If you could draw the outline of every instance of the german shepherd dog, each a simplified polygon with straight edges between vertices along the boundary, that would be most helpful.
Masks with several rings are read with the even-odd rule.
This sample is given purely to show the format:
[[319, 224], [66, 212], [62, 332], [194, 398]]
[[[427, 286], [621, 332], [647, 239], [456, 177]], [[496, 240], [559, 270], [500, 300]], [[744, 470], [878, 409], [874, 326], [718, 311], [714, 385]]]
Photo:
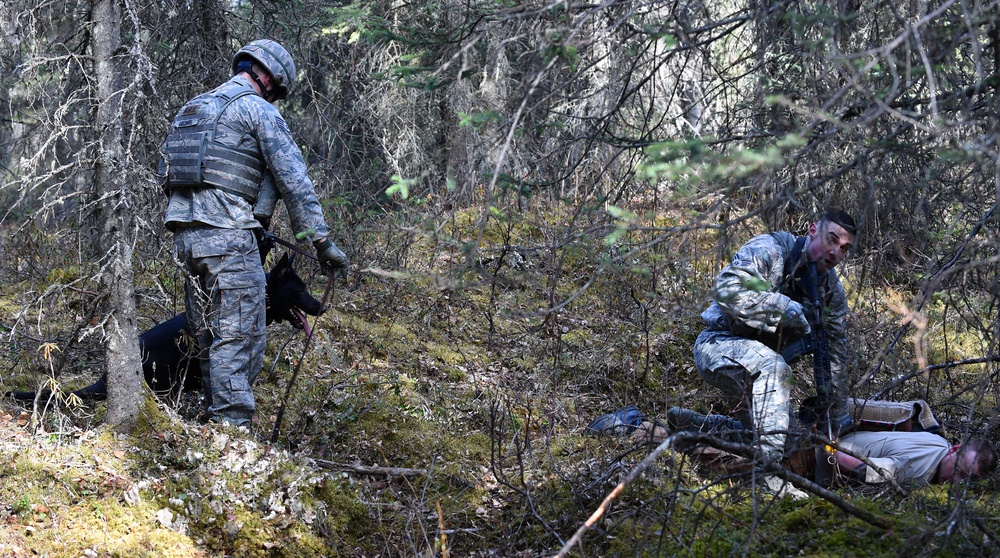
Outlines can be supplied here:
[[[194, 341], [188, 334], [185, 316], [182, 312], [140, 334], [139, 341], [145, 381], [158, 396], [170, 395], [175, 396], [182, 391], [194, 391], [201, 388], [202, 374]], [[266, 286], [266, 323], [287, 321], [297, 328], [311, 335], [305, 314], [316, 316], [324, 311], [322, 303], [310, 294], [304, 281], [297, 275], [292, 267], [294, 256], [289, 258], [287, 252], [267, 275]], [[107, 398], [107, 377], [105, 373], [96, 383], [71, 392], [82, 399], [103, 400]], [[37, 395], [34, 391], [7, 392], [8, 396], [20, 401], [33, 401]], [[46, 391], [41, 394], [43, 399], [50, 397], [50, 392]]]

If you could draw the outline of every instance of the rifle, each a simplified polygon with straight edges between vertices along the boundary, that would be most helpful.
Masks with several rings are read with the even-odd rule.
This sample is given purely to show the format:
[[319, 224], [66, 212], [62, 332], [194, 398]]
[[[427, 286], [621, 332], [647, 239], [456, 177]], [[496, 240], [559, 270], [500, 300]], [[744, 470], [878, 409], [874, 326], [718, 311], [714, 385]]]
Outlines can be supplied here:
[[[830, 411], [833, 400], [831, 391], [832, 373], [827, 336], [825, 330], [818, 284], [818, 274], [815, 262], [807, 262], [805, 272], [799, 276], [799, 283], [810, 299], [813, 309], [810, 333], [784, 349], [781, 353], [787, 364], [804, 354], [812, 354], [814, 362], [814, 375], [817, 393], [814, 411], [826, 420], [818, 421], [817, 427], [825, 422], [827, 439], [834, 440], [834, 435]], [[828, 446], [818, 446], [814, 449], [816, 462], [815, 479], [821, 486], [831, 486], [833, 477], [832, 460], [833, 447]]]
[[781, 354], [786, 363], [790, 363], [805, 354], [812, 354], [814, 362], [814, 375], [818, 398], [822, 407], [827, 409], [827, 423], [829, 427], [829, 407], [832, 403], [832, 373], [828, 342], [822, 315], [822, 305], [819, 295], [817, 267], [815, 262], [807, 262], [805, 272], [799, 275], [799, 283], [805, 293], [809, 296], [813, 309], [813, 315], [810, 321], [811, 331], [809, 335], [802, 338], [781, 350]]

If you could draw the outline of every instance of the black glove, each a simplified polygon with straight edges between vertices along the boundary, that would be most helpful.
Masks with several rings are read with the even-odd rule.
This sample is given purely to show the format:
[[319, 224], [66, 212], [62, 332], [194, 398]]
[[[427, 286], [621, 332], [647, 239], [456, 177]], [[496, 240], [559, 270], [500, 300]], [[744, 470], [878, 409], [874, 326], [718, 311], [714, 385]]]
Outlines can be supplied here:
[[346, 280], [348, 276], [349, 259], [344, 252], [328, 239], [323, 239], [313, 243], [317, 251], [317, 256], [320, 263], [324, 270], [334, 273], [334, 277]]
[[805, 314], [802, 305], [795, 301], [790, 301], [781, 319], [781, 325], [785, 327], [790, 333], [802, 336], [808, 335], [811, 331], [811, 327]]

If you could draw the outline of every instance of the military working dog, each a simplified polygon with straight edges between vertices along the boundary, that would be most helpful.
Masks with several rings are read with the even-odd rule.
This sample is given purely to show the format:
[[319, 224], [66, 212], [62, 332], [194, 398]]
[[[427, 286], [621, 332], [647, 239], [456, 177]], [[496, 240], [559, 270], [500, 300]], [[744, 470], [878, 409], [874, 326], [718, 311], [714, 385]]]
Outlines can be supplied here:
[[[202, 384], [202, 373], [193, 339], [188, 334], [185, 316], [182, 312], [140, 334], [139, 341], [145, 381], [157, 396], [175, 396], [182, 391], [194, 391], [200, 389]], [[295, 258], [285, 254], [267, 275], [266, 290], [266, 323], [286, 321], [311, 335], [306, 315], [318, 316], [325, 310], [321, 302], [311, 295], [305, 283], [292, 267]], [[107, 395], [107, 377], [105, 373], [96, 383], [71, 392], [82, 399], [93, 400], [104, 400]], [[33, 401], [36, 397], [36, 391], [13, 391], [6, 394], [19, 401]], [[50, 392], [46, 391], [41, 394], [42, 399], [50, 397]]]

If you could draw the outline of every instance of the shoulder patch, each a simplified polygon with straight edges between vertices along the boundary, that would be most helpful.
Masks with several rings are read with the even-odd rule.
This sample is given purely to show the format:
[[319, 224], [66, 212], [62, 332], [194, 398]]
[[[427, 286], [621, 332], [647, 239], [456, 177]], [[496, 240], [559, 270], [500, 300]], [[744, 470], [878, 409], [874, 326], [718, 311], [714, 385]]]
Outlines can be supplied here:
[[283, 118], [279, 116], [276, 120], [276, 125], [286, 134], [291, 135], [290, 129], [288, 128], [287, 124]]
[[754, 266], [755, 264], [755, 257], [756, 255], [752, 249], [746, 246], [743, 246], [734, 254], [731, 261], [731, 265], [744, 268]]

